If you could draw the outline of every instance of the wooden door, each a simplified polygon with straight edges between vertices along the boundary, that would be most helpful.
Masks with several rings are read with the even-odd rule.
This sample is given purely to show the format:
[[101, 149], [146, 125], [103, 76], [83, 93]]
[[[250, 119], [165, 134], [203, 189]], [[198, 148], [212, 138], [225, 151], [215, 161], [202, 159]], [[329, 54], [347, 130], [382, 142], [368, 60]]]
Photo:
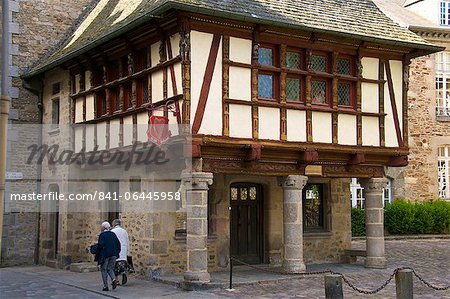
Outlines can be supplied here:
[[253, 264], [263, 263], [263, 229], [262, 196], [262, 188], [259, 184], [245, 183], [236, 183], [231, 185], [230, 190], [231, 214], [231, 248], [232, 256], [245, 262]]

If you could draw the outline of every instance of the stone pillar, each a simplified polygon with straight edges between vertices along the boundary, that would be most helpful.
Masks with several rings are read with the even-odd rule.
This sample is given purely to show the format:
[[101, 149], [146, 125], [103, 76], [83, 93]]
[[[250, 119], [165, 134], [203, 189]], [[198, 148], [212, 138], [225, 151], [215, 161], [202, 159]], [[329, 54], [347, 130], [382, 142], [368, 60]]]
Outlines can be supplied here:
[[207, 215], [208, 193], [208, 185], [211, 185], [213, 181], [213, 173], [195, 172], [191, 173], [183, 173], [182, 178], [186, 188], [187, 231], [187, 270], [184, 275], [184, 283], [205, 283], [210, 281], [210, 276], [207, 270], [208, 261], [207, 260], [207, 236], [208, 230]]
[[284, 180], [282, 184], [283, 190], [283, 225], [284, 247], [284, 253], [283, 268], [286, 273], [297, 273], [304, 272], [306, 269], [303, 258], [303, 229], [302, 196], [302, 189], [306, 184], [308, 179], [306, 176], [294, 175], [289, 175]]
[[366, 233], [366, 250], [367, 254], [365, 262], [365, 267], [370, 268], [386, 268], [385, 248], [384, 239], [384, 215], [382, 197], [383, 188], [387, 186], [388, 181], [384, 178], [372, 178], [363, 182], [364, 187], [365, 205]]

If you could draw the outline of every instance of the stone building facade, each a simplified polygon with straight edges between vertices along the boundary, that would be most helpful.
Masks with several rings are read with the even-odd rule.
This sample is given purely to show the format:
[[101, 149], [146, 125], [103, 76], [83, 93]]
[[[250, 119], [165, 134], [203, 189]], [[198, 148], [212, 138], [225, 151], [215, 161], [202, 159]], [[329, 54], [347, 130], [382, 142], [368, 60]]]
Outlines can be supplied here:
[[[441, 72], [449, 72], [450, 67], [442, 65], [438, 68], [446, 68], [446, 70], [437, 70], [438, 62], [442, 56], [450, 57], [450, 25], [441, 19], [449, 14], [447, 10], [441, 11], [442, 3], [447, 6], [449, 1], [442, 1], [426, 0], [410, 2], [401, 0], [374, 0], [381, 10], [402, 26], [406, 27], [430, 42], [445, 48], [443, 52], [424, 56], [412, 60], [410, 66], [410, 75], [408, 97], [409, 141], [410, 153], [408, 166], [404, 168], [392, 168], [387, 170], [387, 175], [392, 181], [392, 198], [397, 198], [415, 201], [426, 201], [439, 199], [450, 199], [449, 186], [449, 174], [448, 165], [439, 161], [449, 158], [441, 156], [450, 145], [450, 88], [442, 86], [450, 86], [450, 80], [443, 77], [444, 82], [438, 87], [437, 80]], [[443, 94], [438, 94], [438, 88]]]
[[14, 175], [7, 179], [5, 198], [1, 265], [33, 264], [37, 261], [39, 221], [38, 206], [36, 202], [11, 202], [9, 194], [39, 192], [38, 176], [39, 170], [36, 165], [27, 165], [25, 158], [30, 139], [38, 143], [37, 126], [40, 122], [40, 114], [38, 96], [24, 86], [20, 76], [30, 65], [34, 61], [40, 58], [60, 40], [81, 14], [84, 8], [92, 1], [88, 0], [74, 1], [55, 1], [9, 0], [9, 16], [10, 20], [9, 43], [10, 54], [9, 65], [9, 95], [11, 99], [10, 123], [13, 127], [9, 130], [8, 137], [7, 172]]

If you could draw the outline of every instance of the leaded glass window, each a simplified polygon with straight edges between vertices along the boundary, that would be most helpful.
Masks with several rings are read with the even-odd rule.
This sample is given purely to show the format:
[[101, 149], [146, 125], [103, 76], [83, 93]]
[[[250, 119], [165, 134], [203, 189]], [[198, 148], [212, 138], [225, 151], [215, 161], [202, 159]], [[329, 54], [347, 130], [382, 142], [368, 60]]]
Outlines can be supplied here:
[[301, 54], [297, 52], [287, 52], [286, 55], [286, 64], [287, 68], [296, 69], [301, 69]]
[[261, 47], [260, 49], [259, 47], [259, 62], [261, 65], [272, 66], [273, 64], [273, 49], [269, 48], [265, 48]]
[[317, 104], [326, 104], [327, 102], [327, 83], [328, 82], [324, 81], [313, 80], [312, 83], [311, 89], [312, 99], [312, 103]]
[[327, 70], [327, 61], [326, 56], [318, 55], [311, 55], [310, 60], [310, 66], [311, 70], [323, 72], [326, 72]]
[[231, 199], [233, 200], [237, 200], [238, 196], [238, 189], [233, 187], [231, 189]]
[[350, 61], [347, 59], [338, 59], [337, 62], [337, 72], [338, 74], [349, 75], [351, 74], [351, 70]]
[[348, 83], [339, 83], [338, 86], [338, 105], [347, 106], [351, 106], [351, 85]]
[[259, 74], [258, 87], [258, 94], [260, 98], [266, 98], [270, 99], [274, 98], [273, 81], [273, 75], [267, 74]]
[[301, 88], [301, 83], [299, 78], [292, 78], [288, 77], [286, 80], [286, 96], [287, 100], [294, 101], [298, 101], [302, 98], [300, 96]]

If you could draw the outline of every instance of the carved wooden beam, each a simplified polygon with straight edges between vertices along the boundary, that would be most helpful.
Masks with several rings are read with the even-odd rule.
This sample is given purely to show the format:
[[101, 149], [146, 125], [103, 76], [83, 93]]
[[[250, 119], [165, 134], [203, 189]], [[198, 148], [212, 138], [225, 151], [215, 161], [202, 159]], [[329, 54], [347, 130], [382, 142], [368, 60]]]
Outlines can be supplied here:
[[394, 156], [390, 157], [389, 162], [388, 160], [387, 166], [394, 167], [403, 167], [408, 165], [408, 156], [404, 155], [400, 156]]
[[257, 161], [261, 159], [261, 145], [254, 144], [252, 145], [248, 145], [250, 146], [246, 147], [246, 152], [245, 161], [249, 162], [252, 161]]
[[317, 161], [319, 157], [319, 155], [317, 151], [312, 149], [308, 149], [303, 152], [300, 155], [298, 162], [299, 165], [306, 164], [311, 164]]
[[351, 155], [351, 156], [347, 163], [349, 165], [356, 165], [361, 164], [365, 162], [365, 155], [362, 153], [358, 153]]

